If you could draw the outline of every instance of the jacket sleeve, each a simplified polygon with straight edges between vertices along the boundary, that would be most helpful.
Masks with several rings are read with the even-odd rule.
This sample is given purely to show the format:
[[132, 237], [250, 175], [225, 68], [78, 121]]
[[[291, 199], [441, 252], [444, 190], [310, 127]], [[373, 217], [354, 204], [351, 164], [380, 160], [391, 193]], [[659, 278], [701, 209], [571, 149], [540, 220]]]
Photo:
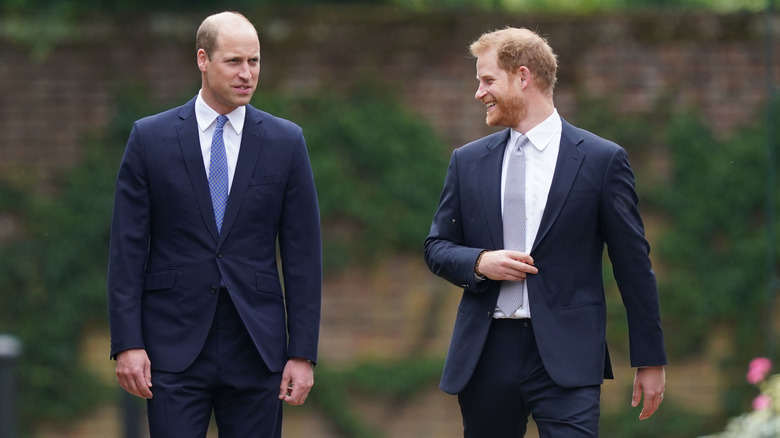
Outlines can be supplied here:
[[144, 148], [140, 125], [136, 122], [133, 127], [120, 165], [116, 182], [109, 252], [108, 283], [108, 302], [111, 339], [111, 357], [124, 350], [144, 347], [141, 328], [141, 300], [143, 288], [143, 276], [149, 242], [150, 201], [144, 162]]
[[638, 208], [638, 197], [635, 191], [634, 179], [625, 150], [618, 148], [610, 161], [606, 176], [604, 196], [602, 202], [603, 228], [609, 256], [613, 267], [614, 274], [626, 311], [628, 323], [631, 365], [635, 367], [665, 365], [667, 361], [663, 338], [656, 280], [649, 257], [650, 247], [644, 236], [644, 229]]
[[431, 272], [457, 286], [472, 292], [484, 292], [487, 288], [488, 281], [477, 282], [474, 271], [474, 266], [479, 253], [484, 249], [471, 247], [466, 244], [466, 238], [461, 211], [463, 207], [460, 191], [458, 156], [458, 149], [452, 154], [438, 208], [435, 214], [431, 225], [430, 232], [425, 241], [424, 248], [425, 260]]
[[316, 362], [318, 345], [321, 307], [322, 265], [322, 257], [320, 219], [317, 196], [311, 167], [303, 135], [299, 129], [291, 164], [290, 176], [285, 191], [283, 210], [280, 222], [279, 243], [285, 289], [285, 295], [289, 341], [288, 346], [288, 357], [300, 357]]

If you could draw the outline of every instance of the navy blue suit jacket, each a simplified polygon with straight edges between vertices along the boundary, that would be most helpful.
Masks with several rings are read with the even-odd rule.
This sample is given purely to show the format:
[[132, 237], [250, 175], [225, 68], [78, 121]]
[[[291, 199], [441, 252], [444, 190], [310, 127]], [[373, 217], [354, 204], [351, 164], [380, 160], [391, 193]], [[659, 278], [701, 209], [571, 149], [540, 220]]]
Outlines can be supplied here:
[[[602, 254], [606, 244], [627, 313], [632, 366], [664, 365], [666, 361], [655, 277], [649, 259], [649, 248], [638, 209], [633, 176], [625, 150], [617, 145], [563, 121], [560, 150], [546, 206], [537, 236], [530, 252], [539, 273], [527, 277], [528, 298], [539, 351], [546, 369], [555, 382], [564, 387], [595, 385], [612, 376], [605, 335], [606, 307], [602, 273]], [[464, 289], [440, 386], [447, 393], [459, 393], [470, 379], [484, 346], [500, 289], [500, 281], [475, 281], [474, 263], [481, 250], [503, 249], [503, 231], [500, 194], [502, 161], [509, 134], [508, 129], [480, 139], [455, 150], [452, 155], [439, 205], [425, 244], [425, 259], [431, 271]]]
[[[202, 156], [193, 100], [182, 106], [135, 122], [118, 172], [111, 234], [108, 290], [112, 357], [125, 349], [146, 348], [153, 369], [171, 372], [182, 371], [192, 363], [204, 345], [216, 308], [218, 290], [221, 278], [261, 356], [272, 372], [281, 372], [288, 358], [299, 357], [316, 361], [320, 318], [322, 270], [319, 212], [312, 173], [302, 132], [297, 125], [248, 106], [236, 168], [225, 212], [221, 235], [217, 231], [208, 182]], [[281, 261], [284, 289], [277, 266], [277, 242]]]

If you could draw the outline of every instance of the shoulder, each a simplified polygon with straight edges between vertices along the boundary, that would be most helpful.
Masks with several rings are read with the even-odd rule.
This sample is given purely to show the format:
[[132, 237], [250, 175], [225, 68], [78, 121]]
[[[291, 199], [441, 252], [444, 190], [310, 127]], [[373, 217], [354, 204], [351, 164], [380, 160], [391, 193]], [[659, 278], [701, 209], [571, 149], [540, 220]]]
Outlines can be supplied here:
[[605, 153], [611, 155], [624, 149], [619, 145], [613, 141], [604, 138], [587, 130], [572, 125], [563, 119], [561, 137], [585, 152], [596, 153]]
[[166, 110], [153, 115], [146, 116], [138, 120], [134, 123], [134, 127], [141, 128], [145, 130], [155, 130], [173, 127], [175, 122], [186, 119], [190, 117], [194, 118], [194, 99], [183, 105]]
[[249, 105], [247, 105], [247, 121], [251, 121], [260, 123], [260, 126], [268, 132], [283, 135], [300, 136], [302, 132], [302, 128], [294, 122], [274, 115], [265, 111], [260, 110]]
[[478, 156], [493, 150], [498, 147], [505, 145], [509, 137], [509, 129], [505, 129], [498, 132], [494, 133], [473, 141], [458, 148], [453, 153], [466, 156]]

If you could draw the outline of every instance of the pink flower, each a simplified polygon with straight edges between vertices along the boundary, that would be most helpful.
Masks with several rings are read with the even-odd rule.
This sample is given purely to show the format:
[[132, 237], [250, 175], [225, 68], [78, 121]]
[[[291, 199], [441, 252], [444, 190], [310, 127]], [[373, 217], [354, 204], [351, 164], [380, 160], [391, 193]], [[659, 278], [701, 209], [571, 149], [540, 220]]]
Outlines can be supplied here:
[[746, 378], [748, 382], [752, 384], [756, 384], [764, 380], [771, 368], [771, 361], [767, 358], [763, 357], [759, 357], [754, 359], [750, 362], [749, 369], [748, 373]]
[[771, 397], [765, 394], [761, 394], [754, 399], [752, 403], [754, 410], [761, 410], [769, 408], [772, 402]]

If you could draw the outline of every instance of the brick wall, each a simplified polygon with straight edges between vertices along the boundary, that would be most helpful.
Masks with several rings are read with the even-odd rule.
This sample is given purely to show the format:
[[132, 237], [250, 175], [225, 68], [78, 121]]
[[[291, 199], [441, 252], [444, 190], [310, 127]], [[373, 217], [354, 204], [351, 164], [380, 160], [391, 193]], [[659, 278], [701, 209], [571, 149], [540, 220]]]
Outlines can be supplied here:
[[[322, 89], [342, 90], [364, 77], [377, 77], [389, 84], [409, 107], [431, 123], [454, 148], [490, 131], [484, 125], [484, 108], [473, 99], [476, 85], [474, 60], [468, 57], [466, 46], [484, 31], [509, 25], [530, 27], [547, 36], [560, 58], [560, 71], [555, 103], [563, 116], [574, 121], [578, 112], [588, 110], [577, 105], [579, 96], [610, 97], [622, 112], [647, 111], [660, 97], [670, 97], [670, 105], [697, 108], [720, 135], [754, 120], [765, 99], [765, 16], [749, 14], [730, 15], [645, 13], [632, 15], [585, 16], [466, 13], [410, 14], [389, 9], [324, 7], [315, 9], [249, 13], [259, 29], [263, 46], [261, 88], [296, 93], [312, 93]], [[148, 17], [106, 17], [98, 23], [83, 23], [44, 57], [33, 57], [24, 45], [0, 38], [0, 131], [4, 133], [0, 171], [7, 173], [32, 172], [35, 179], [46, 181], [78, 160], [79, 146], [86, 135], [106, 125], [114, 110], [113, 92], [129, 81], [141, 84], [159, 104], [176, 105], [195, 93], [199, 84], [193, 47], [194, 31], [203, 16], [163, 15]], [[780, 82], [780, 42], [775, 44], [775, 83]]]
[[[532, 27], [548, 37], [561, 62], [555, 103], [563, 116], [572, 121], [587, 108], [581, 104], [580, 96], [610, 98], [623, 113], [650, 110], [661, 97], [674, 107], [696, 107], [719, 136], [757, 119], [765, 99], [764, 16], [747, 14], [730, 15], [645, 13], [599, 16], [456, 13], [414, 14], [392, 10], [354, 7], [256, 12], [248, 15], [258, 25], [263, 46], [261, 88], [304, 94], [326, 89], [339, 91], [366, 77], [381, 78], [418, 115], [431, 123], [453, 148], [490, 132], [484, 125], [484, 108], [472, 98], [476, 87], [474, 60], [467, 57], [467, 44], [485, 31], [509, 25]], [[160, 15], [148, 17], [109, 17], [80, 25], [80, 30], [51, 48], [46, 57], [34, 57], [26, 46], [0, 38], [0, 155], [0, 175], [55, 188], [56, 176], [77, 162], [84, 138], [105, 126], [115, 111], [114, 92], [129, 82], [142, 84], [156, 104], [177, 105], [196, 93], [199, 83], [192, 40], [202, 15]], [[356, 268], [326, 280], [322, 334], [322, 361], [337, 366], [354, 360], [390, 358], [421, 350], [440, 355], [446, 351], [459, 293], [427, 272], [418, 254], [384, 260], [377, 269]], [[371, 421], [384, 424], [389, 436], [457, 436], [460, 422], [454, 400], [432, 389], [404, 407], [385, 406], [375, 400], [354, 401]], [[315, 412], [300, 416], [293, 410], [287, 436], [333, 436]], [[605, 388], [605, 407], [626, 405], [631, 377], [625, 360], [615, 359], [622, 380]], [[775, 83], [780, 83], [780, 42], [775, 45]], [[676, 376], [702, 375], [699, 366]]]

